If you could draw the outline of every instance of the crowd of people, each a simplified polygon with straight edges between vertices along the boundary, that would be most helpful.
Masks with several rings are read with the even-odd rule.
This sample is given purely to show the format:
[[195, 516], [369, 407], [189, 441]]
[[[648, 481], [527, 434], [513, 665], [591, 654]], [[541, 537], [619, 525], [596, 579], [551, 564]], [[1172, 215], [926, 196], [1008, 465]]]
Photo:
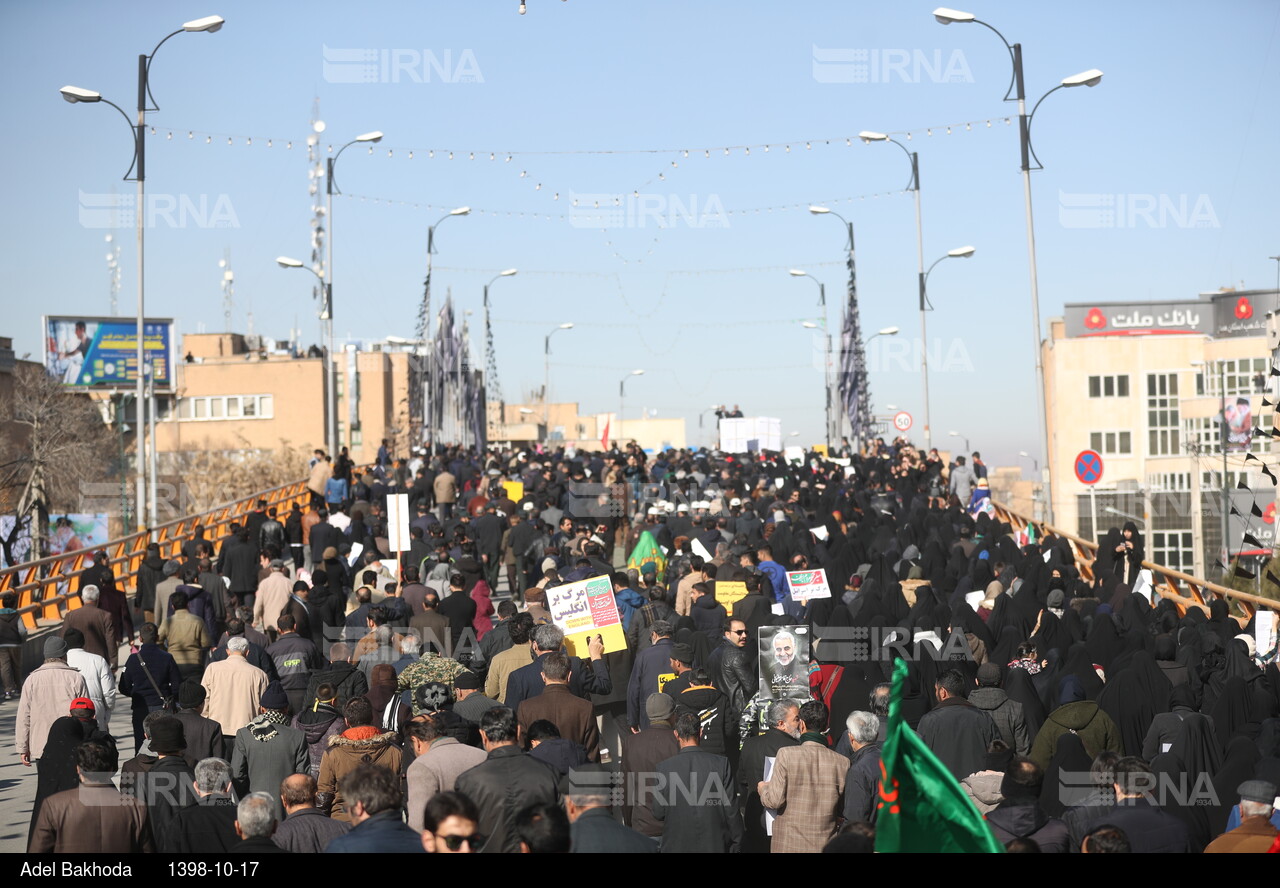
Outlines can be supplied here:
[[[282, 514], [264, 502], [217, 541], [197, 527], [169, 559], [150, 546], [130, 598], [103, 555], [80, 577], [80, 606], [44, 644], [44, 662], [20, 687], [15, 751], [39, 775], [28, 840], [31, 852], [827, 852], [874, 850], [894, 659], [907, 659], [909, 680], [893, 710], [926, 744], [1010, 852], [1279, 851], [1280, 683], [1275, 650], [1256, 650], [1253, 623], [1222, 600], [1183, 611], [1142, 582], [1143, 538], [1135, 524], [1107, 531], [1091, 564], [1078, 564], [1067, 539], [1034, 536], [997, 518], [980, 455], [948, 462], [901, 439], [842, 457], [678, 450], [648, 455], [633, 444], [602, 452], [441, 449], [395, 460], [387, 441], [369, 468], [317, 451], [308, 483], [313, 499]], [[606, 645], [602, 634], [568, 641], [548, 608], [556, 587], [607, 576], [625, 643]], [[411, 548], [390, 552], [386, 496], [408, 494]], [[788, 573], [824, 571], [831, 597], [795, 598]], [[7, 658], [12, 600], [0, 601], [0, 662], [7, 691], [18, 691]], [[131, 728], [137, 755], [121, 763], [115, 734]], [[118, 696], [129, 699], [130, 726], [111, 721]]]

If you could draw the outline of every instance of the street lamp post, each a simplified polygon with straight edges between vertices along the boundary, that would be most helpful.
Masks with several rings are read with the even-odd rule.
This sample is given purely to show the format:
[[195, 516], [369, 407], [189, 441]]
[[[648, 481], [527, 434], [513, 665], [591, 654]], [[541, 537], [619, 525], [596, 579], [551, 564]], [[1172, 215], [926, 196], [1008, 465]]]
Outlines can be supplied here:
[[492, 284], [501, 278], [513, 276], [518, 273], [518, 269], [511, 268], [500, 272], [484, 285], [483, 292], [483, 300], [485, 339], [485, 350], [486, 372], [489, 376], [486, 380], [486, 388], [491, 396], [497, 394], [497, 399], [501, 402], [501, 387], [498, 377], [490, 317], [489, 289]]
[[952, 430], [948, 433], [950, 437], [957, 437], [964, 441], [965, 449], [963, 455], [968, 456], [970, 452], [970, 444], [968, 438], [957, 431]]
[[543, 393], [544, 415], [544, 427], [549, 438], [549, 362], [551, 337], [560, 330], [568, 330], [574, 327], [573, 322], [566, 322], [559, 325], [544, 336], [544, 384]]
[[[136, 412], [135, 433], [137, 466], [135, 491], [137, 516], [141, 518], [146, 497], [145, 384], [143, 368], [145, 363], [144, 341], [145, 325], [145, 224], [147, 215], [145, 201], [145, 120], [148, 110], [159, 111], [158, 106], [148, 107], [149, 100], [154, 104], [149, 85], [149, 66], [159, 48], [172, 37], [185, 32], [217, 32], [225, 21], [219, 16], [214, 15], [184, 23], [181, 28], [165, 36], [148, 55], [138, 55], [137, 90], [137, 121], [135, 126], [125, 111], [96, 92], [72, 86], [63, 87], [59, 92], [68, 103], [107, 103], [121, 113], [134, 131], [134, 156], [130, 171], [136, 174], [131, 178], [127, 172], [124, 181], [135, 181], [137, 185], [136, 225], [138, 288], [136, 327]], [[156, 506], [154, 493], [148, 505], [147, 523], [154, 527], [156, 521]], [[139, 529], [145, 525], [139, 520]]]
[[[825, 206], [809, 205], [809, 212], [814, 215], [832, 215], [845, 225], [847, 236], [846, 248], [847, 262], [853, 288], [853, 297], [846, 309], [852, 329], [852, 340], [849, 346], [854, 352], [852, 356], [853, 370], [857, 376], [860, 387], [858, 395], [858, 424], [854, 424], [854, 416], [849, 416], [851, 434], [855, 437], [855, 445], [860, 447], [870, 411], [870, 395], [867, 384], [865, 360], [856, 300], [856, 280], [855, 247], [853, 224]], [[841, 367], [838, 372], [843, 376], [846, 359], [842, 337]], [[838, 430], [832, 432], [831, 438], [839, 437]]]
[[831, 336], [826, 324], [827, 316], [825, 293], [825, 284], [802, 270], [792, 269], [788, 273], [794, 277], [806, 277], [816, 283], [819, 289], [820, 304], [823, 314], [822, 318], [825, 340], [823, 373], [824, 371], [825, 431], [826, 442], [829, 449], [833, 447], [836, 437], [832, 425], [831, 364]]
[[332, 282], [333, 278], [334, 226], [332, 207], [334, 193], [341, 193], [335, 183], [335, 166], [342, 153], [350, 146], [357, 143], [377, 143], [383, 139], [382, 131], [374, 131], [359, 136], [342, 146], [335, 155], [327, 159], [326, 180], [326, 214], [329, 229], [326, 241], [327, 248], [325, 297], [326, 301], [321, 317], [325, 322], [327, 363], [326, 370], [326, 434], [329, 452], [335, 459], [339, 450], [336, 391], [337, 362], [334, 355], [333, 294]]
[[[328, 281], [312, 267], [306, 265], [300, 260], [280, 255], [276, 260], [277, 264], [283, 268], [303, 268], [316, 277], [321, 286], [323, 295], [323, 304], [319, 317], [323, 320], [331, 313], [332, 299], [332, 284]], [[331, 350], [325, 359], [324, 370], [326, 381], [325, 392], [326, 392], [325, 409], [326, 425], [325, 432], [328, 439], [329, 425], [328, 417], [336, 414], [336, 405], [333, 401], [332, 375], [330, 371], [332, 363]], [[330, 339], [330, 351], [332, 346], [332, 340]]]
[[462, 206], [450, 211], [428, 227], [426, 287], [425, 297], [427, 301], [424, 334], [423, 338], [427, 349], [426, 383], [424, 387], [423, 415], [429, 455], [434, 452], [434, 428], [431, 415], [429, 400], [432, 396], [432, 385], [434, 378], [434, 358], [431, 348], [431, 334], [430, 330], [431, 318], [430, 291], [433, 257], [436, 251], [434, 241], [435, 231], [438, 226], [451, 217], [470, 215], [470, 206]]
[[[1038, 413], [1041, 432], [1041, 457], [1046, 469], [1044, 478], [1046, 522], [1053, 523], [1053, 502], [1050, 485], [1049, 438], [1046, 407], [1044, 370], [1041, 348], [1041, 330], [1033, 214], [1030, 175], [1032, 168], [1030, 160], [1036, 156], [1030, 142], [1031, 121], [1041, 102], [1058, 89], [1081, 86], [1097, 86], [1104, 74], [1095, 68], [1067, 78], [1037, 101], [1029, 115], [1026, 111], [1022, 50], [1020, 43], [1010, 44], [998, 30], [970, 13], [939, 7], [933, 13], [936, 20], [943, 25], [954, 23], [973, 23], [983, 25], [999, 37], [1009, 52], [1013, 68], [1010, 86], [1006, 92], [1005, 101], [1010, 101], [1009, 94], [1014, 91], [1018, 107], [1020, 149], [1028, 248], [1033, 327], [1033, 341], [1036, 371]], [[1041, 168], [1036, 157], [1036, 170]]]
[[646, 372], [642, 369], [636, 369], [620, 380], [619, 391], [619, 411], [618, 415], [619, 425], [621, 427], [623, 417], [625, 390], [625, 384], [627, 380], [633, 376], [643, 375]]

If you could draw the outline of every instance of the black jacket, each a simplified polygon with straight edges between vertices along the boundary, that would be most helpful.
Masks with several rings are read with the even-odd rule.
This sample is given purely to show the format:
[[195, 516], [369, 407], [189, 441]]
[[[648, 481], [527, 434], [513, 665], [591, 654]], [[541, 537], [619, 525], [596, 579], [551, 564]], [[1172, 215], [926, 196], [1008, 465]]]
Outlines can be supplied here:
[[717, 633], [722, 629], [727, 613], [724, 607], [718, 603], [712, 595], [704, 595], [692, 603], [690, 613], [697, 631]]
[[646, 702], [649, 695], [662, 691], [662, 676], [670, 677], [673, 673], [671, 662], [673, 643], [669, 637], [663, 637], [650, 647], [638, 653], [634, 658], [627, 690], [627, 715], [629, 725], [640, 729], [648, 723], [646, 713]]
[[458, 651], [460, 638], [464, 629], [472, 629], [477, 610], [476, 602], [466, 592], [458, 590], [441, 599], [438, 609], [439, 613], [448, 618], [452, 640], [452, 651]]
[[179, 810], [198, 801], [193, 785], [194, 772], [182, 757], [177, 755], [167, 755], [160, 758], [150, 770], [137, 774], [129, 793], [146, 805], [157, 848], [167, 848], [169, 830]]
[[287, 541], [285, 527], [278, 521], [274, 519], [267, 519], [259, 529], [257, 539], [259, 550], [264, 553], [269, 545], [273, 545], [277, 547], [282, 555], [286, 553], [289, 545]]
[[265, 653], [271, 660], [284, 690], [302, 690], [307, 689], [312, 672], [325, 666], [325, 661], [310, 638], [302, 637], [296, 633], [289, 633], [282, 636], [267, 648]]
[[318, 564], [322, 562], [325, 549], [331, 547], [336, 548], [342, 540], [342, 534], [338, 529], [326, 521], [322, 521], [312, 526], [309, 535], [309, 543], [311, 547], [313, 563]]
[[284, 850], [296, 853], [321, 853], [332, 839], [347, 833], [351, 828], [351, 824], [328, 817], [319, 808], [302, 808], [290, 814], [280, 823], [272, 837], [272, 841]]
[[1016, 838], [1029, 838], [1036, 842], [1042, 853], [1064, 853], [1068, 852], [1069, 836], [1068, 828], [1063, 821], [1050, 817], [1034, 799], [1024, 798], [1005, 799], [986, 814], [985, 818], [997, 840], [1004, 844]]
[[737, 748], [737, 723], [729, 716], [726, 696], [715, 687], [692, 685], [681, 692], [677, 698], [677, 712], [689, 711], [699, 716], [702, 733], [700, 748], [709, 753], [724, 755], [730, 747]]
[[[736, 816], [733, 806], [733, 783], [729, 760], [723, 756], [706, 752], [695, 746], [683, 748], [673, 757], [659, 764], [656, 770], [660, 781], [669, 791], [655, 794], [651, 807], [655, 818], [665, 824], [660, 847], [661, 853], [726, 853], [737, 838]], [[698, 787], [697, 796], [677, 791], [670, 791], [672, 787]]]
[[[182, 680], [174, 658], [157, 644], [143, 644], [135, 654], [131, 654], [126, 662], [119, 686], [120, 694], [134, 697], [134, 708], [145, 708], [153, 710], [162, 706], [164, 699], [176, 697]], [[146, 670], [149, 670], [155, 684], [149, 679]], [[142, 665], [145, 660], [146, 671]]]
[[559, 775], [549, 766], [525, 754], [516, 745], [506, 745], [490, 750], [487, 760], [457, 776], [455, 789], [475, 802], [482, 816], [477, 831], [488, 838], [480, 850], [487, 853], [510, 853], [519, 851], [519, 839], [514, 830], [514, 821], [518, 812], [529, 805], [540, 803], [555, 804], [559, 801], [558, 785]]
[[986, 750], [995, 739], [999, 739], [999, 733], [989, 714], [960, 697], [949, 697], [921, 717], [918, 729], [920, 737], [958, 781], [985, 768]]
[[1153, 806], [1146, 798], [1124, 799], [1114, 807], [1105, 809], [1091, 823], [1089, 829], [1105, 823], [1120, 828], [1128, 838], [1134, 853], [1199, 853], [1202, 849], [1195, 846], [1183, 821], [1161, 808]]
[[657, 853], [658, 843], [615, 821], [606, 807], [596, 807], [585, 810], [571, 826], [571, 853]]
[[722, 640], [721, 645], [712, 652], [708, 665], [714, 685], [728, 697], [730, 711], [735, 717], [745, 709], [749, 700], [757, 693], [758, 687], [757, 677], [749, 667], [749, 653], [746, 648], [739, 648], [727, 640]]
[[139, 568], [137, 580], [138, 593], [137, 598], [137, 607], [144, 611], [155, 611], [155, 587], [166, 578], [163, 573], [165, 560], [158, 555], [148, 555], [142, 562]]
[[359, 669], [343, 660], [332, 663], [327, 669], [318, 670], [312, 674], [306, 688], [304, 707], [309, 708], [311, 703], [315, 700], [316, 690], [321, 683], [328, 682], [335, 686], [339, 703], [343, 704], [352, 697], [364, 695], [369, 689], [367, 677]]
[[654, 817], [651, 808], [653, 795], [661, 790], [651, 778], [659, 764], [677, 754], [679, 750], [672, 728], [667, 724], [651, 724], [637, 734], [624, 731], [621, 736], [626, 793], [623, 810], [624, 822], [643, 835], [652, 838], [661, 837], [664, 825]]
[[212, 795], [200, 799], [196, 804], [190, 805], [175, 813], [164, 841], [157, 849], [163, 853], [206, 854], [227, 852], [240, 841], [235, 829], [237, 809], [235, 801], [228, 795]]
[[230, 751], [224, 748], [223, 729], [218, 722], [203, 716], [190, 709], [182, 709], [175, 716], [183, 725], [187, 747], [182, 756], [192, 768], [202, 759], [211, 757], [229, 759]]
[[259, 566], [256, 545], [252, 542], [241, 542], [238, 537], [227, 541], [223, 547], [218, 560], [218, 572], [230, 580], [228, 591], [233, 594], [245, 595], [256, 591]]
[[770, 757], [776, 758], [779, 749], [799, 745], [800, 741], [772, 726], [763, 734], [748, 738], [742, 745], [737, 778], [739, 798], [743, 813], [744, 831], [742, 849], [743, 853], [769, 853], [771, 842], [765, 831], [763, 821], [764, 812], [757, 789], [758, 783], [763, 780], [764, 760]]
[[846, 778], [844, 804], [844, 816], [847, 821], [874, 823], [875, 819], [880, 766], [881, 742], [874, 741], [852, 753], [851, 762]]
[[[613, 686], [605, 660], [588, 661], [571, 656], [570, 661], [571, 672], [569, 686], [571, 691], [577, 696], [590, 700], [590, 693], [606, 695], [612, 692]], [[508, 679], [504, 705], [516, 712], [523, 701], [541, 694], [545, 686], [542, 680], [541, 663], [546, 654], [542, 654], [531, 663], [512, 672]]]

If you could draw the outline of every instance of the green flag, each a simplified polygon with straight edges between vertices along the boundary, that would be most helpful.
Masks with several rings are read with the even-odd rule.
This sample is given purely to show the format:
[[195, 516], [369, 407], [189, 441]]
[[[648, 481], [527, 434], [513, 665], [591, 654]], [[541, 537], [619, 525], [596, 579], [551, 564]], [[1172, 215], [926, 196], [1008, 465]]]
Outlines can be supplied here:
[[643, 573], [642, 565], [649, 563], [655, 563], [657, 577], [661, 580], [665, 574], [666, 564], [666, 558], [661, 548], [656, 542], [651, 532], [645, 531], [640, 534], [638, 542], [627, 561], [627, 569], [635, 569]]
[[909, 668], [905, 660], [897, 659], [894, 665], [888, 727], [881, 753], [875, 844], [877, 852], [999, 852], [1004, 851], [983, 818], [950, 772], [906, 723], [901, 714], [901, 702]]

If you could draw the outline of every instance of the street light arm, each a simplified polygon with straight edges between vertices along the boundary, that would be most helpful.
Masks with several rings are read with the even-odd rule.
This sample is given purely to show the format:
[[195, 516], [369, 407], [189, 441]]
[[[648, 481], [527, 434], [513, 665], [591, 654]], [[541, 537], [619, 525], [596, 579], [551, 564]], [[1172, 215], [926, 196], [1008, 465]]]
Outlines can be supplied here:
[[1039, 107], [1048, 96], [1065, 87], [1062, 83], [1047, 92], [1036, 102], [1026, 120], [1026, 134], [1027, 146], [1031, 156], [1034, 160], [1036, 165], [1034, 169], [1043, 169], [1042, 165], [1035, 153], [1033, 145], [1031, 141], [1031, 128], [1035, 114]]
[[356, 139], [349, 142], [342, 146], [333, 157], [329, 158], [327, 162], [327, 166], [326, 189], [328, 194], [341, 194], [340, 189], [336, 186], [335, 173], [336, 164], [341, 155], [346, 149], [361, 140]]
[[918, 156], [899, 141], [891, 138], [886, 140], [887, 141], [898, 146], [906, 154], [908, 159], [911, 164], [911, 178], [906, 189], [909, 191], [918, 191], [920, 186], [919, 183], [919, 177]]
[[[1006, 91], [1003, 101], [1013, 101], [1023, 98], [1022, 91], [1019, 81], [1021, 72], [1020, 45], [1011, 45], [999, 30], [990, 24], [975, 18], [972, 22], [984, 26], [996, 34], [1005, 46], [1010, 56], [1013, 67], [1010, 84]], [[1013, 92], [1017, 87], [1018, 95], [1010, 97]]]
[[145, 97], [152, 103], [153, 107], [145, 107], [139, 109], [145, 112], [156, 111], [160, 110], [151, 92], [150, 88], [149, 73], [150, 65], [156, 53], [165, 42], [178, 34], [183, 33], [185, 29], [180, 28], [164, 37], [153, 49], [150, 54], [147, 55], [143, 70], [144, 87]]

